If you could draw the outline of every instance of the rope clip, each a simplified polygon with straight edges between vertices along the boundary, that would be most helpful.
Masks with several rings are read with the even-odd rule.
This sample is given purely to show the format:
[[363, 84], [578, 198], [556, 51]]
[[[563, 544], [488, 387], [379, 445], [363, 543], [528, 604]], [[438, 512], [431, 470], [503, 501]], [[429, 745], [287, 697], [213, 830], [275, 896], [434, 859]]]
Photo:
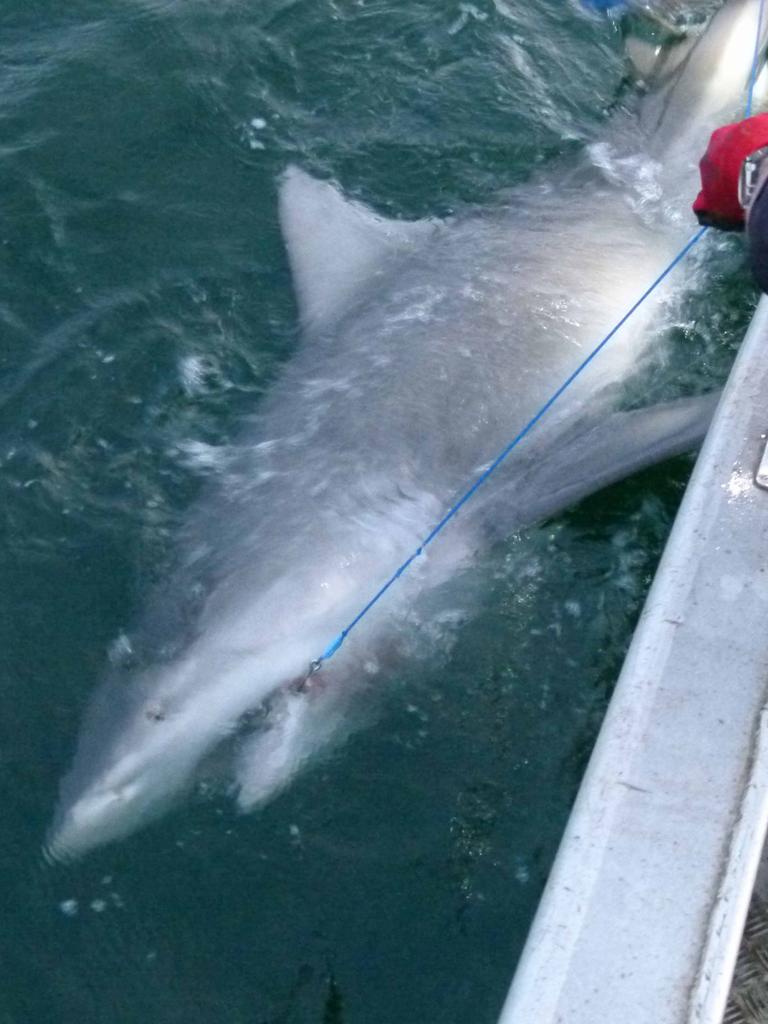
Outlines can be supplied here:
[[322, 665], [323, 659], [319, 658], [310, 662], [307, 672], [303, 676], [296, 679], [292, 685], [294, 692], [299, 693], [305, 693], [309, 688], [311, 679], [320, 669]]

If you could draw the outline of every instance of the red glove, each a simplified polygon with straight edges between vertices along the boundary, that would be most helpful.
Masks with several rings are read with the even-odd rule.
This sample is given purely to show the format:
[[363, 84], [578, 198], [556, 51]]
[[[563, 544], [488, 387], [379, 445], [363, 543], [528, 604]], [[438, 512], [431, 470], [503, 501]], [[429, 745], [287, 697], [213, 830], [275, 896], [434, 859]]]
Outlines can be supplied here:
[[746, 217], [738, 199], [738, 183], [742, 165], [747, 156], [759, 149], [768, 145], [768, 114], [760, 114], [735, 123], [721, 127], [712, 134], [707, 150], [700, 162], [702, 188], [693, 205], [693, 210], [701, 224], [727, 230], [743, 230]]

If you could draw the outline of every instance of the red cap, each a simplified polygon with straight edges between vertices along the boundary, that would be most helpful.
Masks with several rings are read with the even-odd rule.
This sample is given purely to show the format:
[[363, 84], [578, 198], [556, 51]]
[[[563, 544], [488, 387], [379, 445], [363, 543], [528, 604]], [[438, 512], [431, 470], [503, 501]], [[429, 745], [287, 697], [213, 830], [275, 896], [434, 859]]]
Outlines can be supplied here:
[[738, 200], [738, 183], [742, 165], [747, 156], [768, 144], [768, 114], [759, 114], [736, 123], [723, 126], [712, 134], [707, 150], [700, 162], [702, 188], [693, 205], [693, 209], [701, 223], [736, 229], [744, 226], [744, 212]]

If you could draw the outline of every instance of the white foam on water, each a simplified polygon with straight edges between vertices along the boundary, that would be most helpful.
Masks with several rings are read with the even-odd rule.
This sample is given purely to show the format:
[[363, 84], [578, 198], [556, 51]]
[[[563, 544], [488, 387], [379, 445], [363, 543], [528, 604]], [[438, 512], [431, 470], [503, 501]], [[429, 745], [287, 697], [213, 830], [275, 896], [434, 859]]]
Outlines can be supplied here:
[[187, 394], [191, 396], [199, 393], [204, 390], [203, 386], [208, 368], [204, 360], [197, 356], [187, 356], [180, 360], [179, 368], [182, 384]]
[[121, 631], [109, 647], [108, 656], [111, 663], [115, 665], [119, 665], [124, 664], [131, 659], [134, 653], [134, 649], [130, 638], [126, 633]]
[[195, 440], [187, 440], [179, 443], [176, 447], [176, 451], [180, 457], [179, 461], [188, 468], [201, 473], [217, 472], [226, 469], [233, 456], [233, 449], [229, 446], [218, 446]]

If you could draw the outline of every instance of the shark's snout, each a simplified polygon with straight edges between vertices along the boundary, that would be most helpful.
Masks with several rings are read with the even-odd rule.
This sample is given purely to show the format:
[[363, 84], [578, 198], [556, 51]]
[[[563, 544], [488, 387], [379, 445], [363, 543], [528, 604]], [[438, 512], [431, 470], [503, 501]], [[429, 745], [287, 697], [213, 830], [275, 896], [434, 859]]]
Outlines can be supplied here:
[[118, 786], [96, 788], [82, 794], [73, 801], [62, 803], [59, 808], [46, 838], [44, 850], [46, 857], [52, 861], [63, 861], [75, 859], [95, 847], [120, 839], [132, 831], [136, 820], [145, 815], [147, 802], [140, 782], [134, 781]]

